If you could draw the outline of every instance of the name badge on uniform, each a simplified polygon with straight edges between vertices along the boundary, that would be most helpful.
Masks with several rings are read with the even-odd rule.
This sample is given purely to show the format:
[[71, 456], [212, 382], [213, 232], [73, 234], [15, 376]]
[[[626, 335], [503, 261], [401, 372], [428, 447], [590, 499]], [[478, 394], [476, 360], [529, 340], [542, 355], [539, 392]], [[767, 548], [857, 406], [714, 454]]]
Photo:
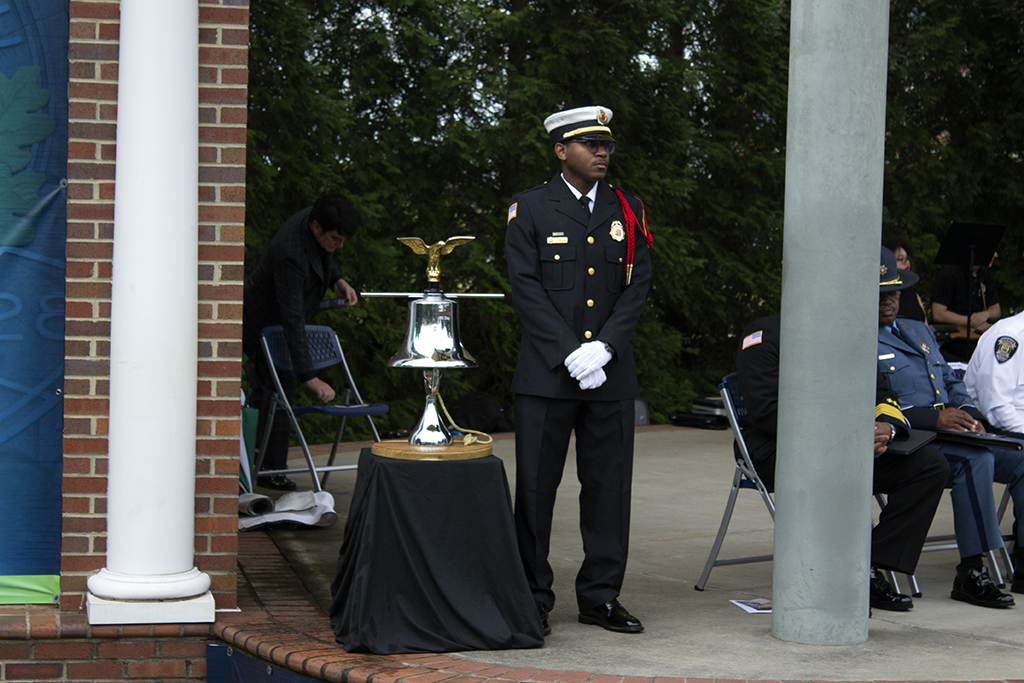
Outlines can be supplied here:
[[569, 240], [568, 241], [568, 237], [564, 236], [564, 232], [555, 232], [545, 240], [550, 244], [567, 244]]
[[879, 355], [877, 360], [886, 360], [895, 358], [895, 354], [893, 353], [889, 353], [887, 354]]

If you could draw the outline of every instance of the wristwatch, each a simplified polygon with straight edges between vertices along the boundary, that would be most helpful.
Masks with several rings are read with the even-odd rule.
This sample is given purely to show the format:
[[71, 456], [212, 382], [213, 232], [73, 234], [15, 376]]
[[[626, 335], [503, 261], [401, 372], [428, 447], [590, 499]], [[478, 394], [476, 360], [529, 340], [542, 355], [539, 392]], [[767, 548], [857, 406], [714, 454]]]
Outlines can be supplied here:
[[894, 440], [897, 434], [897, 430], [894, 424], [886, 423], [890, 430], [890, 435], [887, 444], [891, 444]]

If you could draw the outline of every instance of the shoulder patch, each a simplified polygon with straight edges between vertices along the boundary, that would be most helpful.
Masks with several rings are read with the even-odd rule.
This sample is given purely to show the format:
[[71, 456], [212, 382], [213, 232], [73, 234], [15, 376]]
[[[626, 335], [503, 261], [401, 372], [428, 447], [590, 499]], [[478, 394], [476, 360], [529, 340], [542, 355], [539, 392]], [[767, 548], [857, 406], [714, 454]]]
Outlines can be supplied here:
[[1018, 342], [1015, 338], [1008, 336], [1001, 336], [996, 340], [994, 350], [996, 360], [1000, 363], [1004, 363], [1013, 357], [1019, 346]]
[[518, 203], [514, 203], [509, 207], [508, 214], [507, 223], [511, 221], [512, 219], [516, 217], [517, 213], [517, 209]]
[[745, 337], [742, 342], [742, 349], [745, 349], [751, 346], [762, 343], [763, 331], [759, 330]]

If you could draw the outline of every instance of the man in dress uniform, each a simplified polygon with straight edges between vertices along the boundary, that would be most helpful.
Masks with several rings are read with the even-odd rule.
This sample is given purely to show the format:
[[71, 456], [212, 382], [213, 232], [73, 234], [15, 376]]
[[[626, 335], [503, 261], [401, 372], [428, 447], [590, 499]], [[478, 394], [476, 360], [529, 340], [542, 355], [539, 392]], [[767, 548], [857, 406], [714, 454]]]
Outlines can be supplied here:
[[512, 295], [524, 327], [518, 362], [511, 389], [515, 392], [516, 464], [515, 517], [520, 554], [545, 632], [549, 634], [548, 613], [554, 606], [553, 575], [548, 559], [553, 509], [571, 435], [575, 430], [578, 477], [581, 483], [580, 514], [585, 557], [575, 582], [580, 622], [627, 634], [643, 631], [643, 625], [618, 602], [627, 560], [637, 378], [630, 340], [644, 305], [651, 277], [650, 249], [652, 241], [641, 200], [611, 187], [604, 179], [615, 144], [609, 125], [613, 113], [607, 107], [591, 106], [559, 112], [544, 121], [562, 171], [547, 183], [513, 196], [508, 213], [506, 248]]
[[[354, 306], [358, 295], [342, 277], [332, 254], [354, 235], [358, 226], [358, 216], [349, 200], [338, 193], [327, 193], [288, 219], [276, 233], [261, 260], [246, 282], [244, 289], [243, 350], [255, 363], [255, 373], [252, 390], [252, 401], [259, 409], [258, 434], [263, 435], [265, 419], [274, 419], [271, 434], [261, 465], [262, 470], [285, 469], [290, 425], [285, 415], [268, 416], [274, 383], [260, 344], [260, 334], [265, 327], [281, 324], [295, 373], [278, 371], [289, 402], [293, 402], [297, 383], [301, 382], [323, 402], [330, 402], [336, 396], [333, 388], [317, 377], [308, 348], [305, 330], [328, 289]], [[295, 490], [296, 484], [284, 474], [258, 476], [257, 485], [282, 490]]]
[[[926, 325], [916, 320], [897, 318], [900, 290], [913, 285], [919, 278], [911, 271], [898, 270], [892, 251], [882, 248], [878, 343], [878, 367], [898, 396], [903, 412], [915, 429], [972, 433], [985, 433], [984, 417], [975, 406], [962, 380], [957, 378], [939, 351], [934, 335]], [[956, 571], [951, 598], [986, 607], [1008, 607], [1014, 604], [1013, 596], [998, 591], [982, 562], [983, 553], [1003, 546], [992, 486], [993, 481], [1009, 485], [1017, 515], [1024, 511], [1024, 459], [1019, 451], [1002, 448], [988, 448], [945, 441], [941, 437], [931, 443], [946, 456], [951, 468], [955, 534], [961, 559]], [[1014, 585], [1020, 587], [1022, 575], [1023, 568], [1015, 572]], [[1019, 547], [1024, 538], [1018, 535], [1015, 543]]]
[[[893, 453], [887, 451], [892, 442], [907, 439], [909, 426], [892, 391], [879, 373], [876, 395], [873, 482], [873, 493], [887, 494], [887, 503], [872, 531], [870, 589], [870, 605], [874, 608], [892, 611], [905, 611], [914, 607], [911, 597], [896, 592], [878, 570], [883, 569], [911, 575], [915, 573], [918, 560], [943, 490], [949, 477], [950, 469], [941, 452], [925, 445], [909, 453]], [[736, 357], [737, 377], [750, 425], [743, 433], [757, 473], [770, 488], [774, 485], [777, 429], [780, 329], [780, 313], [753, 321], [745, 330]]]

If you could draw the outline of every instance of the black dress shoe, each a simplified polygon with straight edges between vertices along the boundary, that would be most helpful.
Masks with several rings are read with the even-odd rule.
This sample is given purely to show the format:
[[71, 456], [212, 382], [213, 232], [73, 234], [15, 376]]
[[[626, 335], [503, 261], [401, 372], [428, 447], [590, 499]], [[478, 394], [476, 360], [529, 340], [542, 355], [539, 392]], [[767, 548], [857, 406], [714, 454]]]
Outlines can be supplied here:
[[540, 617], [542, 628], [542, 632], [544, 636], [550, 635], [551, 631], [551, 628], [549, 624], [548, 611], [545, 607], [538, 603], [537, 608]]
[[910, 597], [896, 592], [885, 579], [872, 567], [870, 579], [870, 607], [891, 611], [907, 611], [913, 608], [913, 602]]
[[645, 629], [639, 620], [630, 614], [616, 599], [598, 606], [581, 611], [578, 618], [580, 623], [598, 625], [610, 631], [625, 633], [640, 633]]
[[261, 487], [278, 490], [293, 491], [297, 489], [297, 484], [286, 476], [281, 474], [275, 475], [257, 475], [257, 485]]
[[988, 571], [986, 567], [974, 568], [958, 565], [956, 569], [956, 575], [950, 597], [955, 600], [959, 600], [983, 607], [1005, 608], [1015, 605], [1015, 599], [1010, 595], [1000, 592], [989, 577]]

